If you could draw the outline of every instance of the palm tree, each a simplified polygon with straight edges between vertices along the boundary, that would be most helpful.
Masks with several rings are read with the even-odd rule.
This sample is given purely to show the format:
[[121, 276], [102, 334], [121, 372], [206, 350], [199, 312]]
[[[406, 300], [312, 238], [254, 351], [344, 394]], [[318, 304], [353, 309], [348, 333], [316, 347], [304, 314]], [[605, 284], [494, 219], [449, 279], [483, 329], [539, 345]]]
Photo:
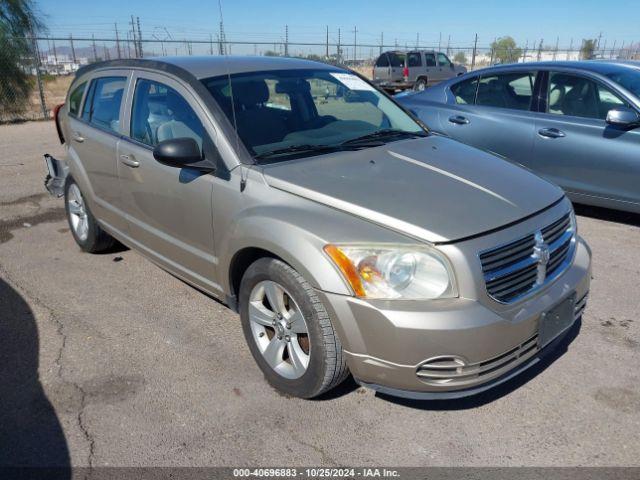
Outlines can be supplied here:
[[0, 0], [0, 68], [3, 73], [0, 79], [0, 119], [8, 115], [13, 117], [24, 110], [28, 104], [28, 99], [34, 85], [30, 72], [25, 68], [26, 60], [33, 56], [32, 47], [32, 42], [29, 37], [45, 30], [45, 26], [35, 6], [34, 0]]

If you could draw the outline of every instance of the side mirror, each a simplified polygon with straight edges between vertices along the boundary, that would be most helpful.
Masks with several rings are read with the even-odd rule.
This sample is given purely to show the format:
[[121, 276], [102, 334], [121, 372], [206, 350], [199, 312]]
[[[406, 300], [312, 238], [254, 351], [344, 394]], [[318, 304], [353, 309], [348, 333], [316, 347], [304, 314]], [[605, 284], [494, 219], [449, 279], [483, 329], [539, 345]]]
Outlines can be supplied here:
[[640, 125], [640, 115], [634, 110], [627, 108], [623, 107], [620, 107], [609, 110], [607, 114], [606, 121], [609, 125], [624, 127], [628, 127]]
[[177, 168], [192, 168], [205, 171], [212, 171], [216, 169], [211, 163], [204, 159], [198, 143], [192, 138], [182, 138], [169, 139], [158, 143], [153, 151], [154, 158], [161, 164]]

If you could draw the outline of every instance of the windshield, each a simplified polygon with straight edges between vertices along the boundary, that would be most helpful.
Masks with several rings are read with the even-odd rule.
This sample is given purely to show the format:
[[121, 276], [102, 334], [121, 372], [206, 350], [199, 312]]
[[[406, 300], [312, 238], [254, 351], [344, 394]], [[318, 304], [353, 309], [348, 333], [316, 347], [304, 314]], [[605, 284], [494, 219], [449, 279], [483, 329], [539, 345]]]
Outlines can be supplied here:
[[604, 73], [606, 77], [617, 83], [635, 95], [635, 96], [640, 98], [640, 71], [625, 68], [623, 69], [617, 69]]
[[231, 124], [236, 126], [240, 138], [254, 158], [260, 159], [269, 157], [286, 158], [307, 156], [327, 152], [332, 149], [365, 148], [408, 137], [426, 135], [424, 129], [392, 101], [357, 76], [344, 70], [316, 70], [300, 69], [234, 74], [229, 77], [223, 76], [204, 79], [203, 82], [226, 114]]

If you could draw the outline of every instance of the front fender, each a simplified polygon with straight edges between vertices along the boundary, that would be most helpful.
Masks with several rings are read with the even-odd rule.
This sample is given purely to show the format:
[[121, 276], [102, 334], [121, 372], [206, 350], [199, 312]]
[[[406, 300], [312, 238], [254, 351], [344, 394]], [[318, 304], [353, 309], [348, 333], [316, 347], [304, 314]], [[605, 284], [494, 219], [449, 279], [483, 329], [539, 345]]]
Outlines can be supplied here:
[[268, 251], [282, 259], [301, 274], [314, 288], [338, 294], [351, 295], [351, 290], [322, 248], [329, 242], [308, 228], [308, 212], [304, 221], [305, 213], [295, 209], [255, 207], [244, 213], [235, 223], [221, 245], [220, 251], [225, 253], [219, 257], [220, 282], [225, 292], [230, 293], [232, 289], [228, 272], [237, 253], [247, 248], [258, 248]]

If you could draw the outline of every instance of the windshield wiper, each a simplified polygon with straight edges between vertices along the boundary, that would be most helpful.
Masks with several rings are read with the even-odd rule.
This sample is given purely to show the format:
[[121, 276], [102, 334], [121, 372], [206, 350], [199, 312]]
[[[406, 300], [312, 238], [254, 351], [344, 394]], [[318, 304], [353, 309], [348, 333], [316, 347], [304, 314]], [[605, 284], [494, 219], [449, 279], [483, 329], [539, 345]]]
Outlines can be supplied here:
[[383, 138], [387, 138], [410, 137], [415, 138], [427, 136], [425, 132], [411, 132], [403, 130], [397, 129], [383, 129], [348, 140], [341, 143], [341, 145], [345, 145], [356, 144], [370, 140], [380, 140], [380, 142]]
[[263, 152], [254, 156], [257, 160], [270, 158], [290, 154], [311, 152], [309, 153], [317, 153], [334, 152], [348, 150], [354, 150], [371, 147], [380, 146], [385, 143], [378, 141], [372, 142], [368, 142], [364, 141], [351, 145], [343, 143], [331, 145], [323, 144], [319, 145], [315, 144], [296, 144], [281, 148]]
[[254, 156], [254, 158], [259, 159], [263, 159], [286, 154], [292, 153], [315, 152], [333, 151], [340, 148], [336, 146], [326, 145], [302, 144], [295, 144], [287, 147], [266, 151], [261, 153]]

